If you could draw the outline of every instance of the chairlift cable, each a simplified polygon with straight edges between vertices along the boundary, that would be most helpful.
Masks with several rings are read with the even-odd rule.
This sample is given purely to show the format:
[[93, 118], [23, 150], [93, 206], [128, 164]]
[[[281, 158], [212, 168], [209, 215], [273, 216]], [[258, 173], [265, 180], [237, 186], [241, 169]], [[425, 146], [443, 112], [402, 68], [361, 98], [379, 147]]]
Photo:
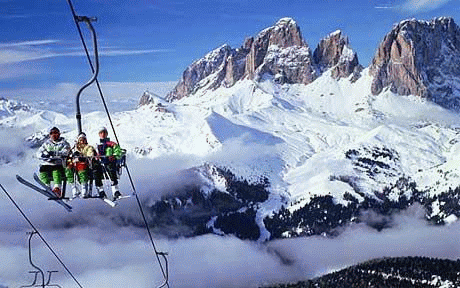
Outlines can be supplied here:
[[54, 250], [48, 243], [41, 234], [35, 226], [30, 220], [11, 196], [3, 186], [4, 185], [0, 184], [0, 187], [17, 209], [24, 218], [32, 228], [33, 230], [40, 238], [55, 257], [58, 261], [72, 278], [76, 283], [79, 287], [83, 288], [83, 287], [78, 281], [71, 271], [69, 269], [63, 262]]
[[[166, 253], [158, 251], [154, 242], [152, 233], [149, 226], [143, 209], [135, 187], [130, 171], [126, 163], [124, 166], [127, 172], [128, 177], [142, 217], [155, 255], [159, 264], [162, 274], [166, 282], [159, 287], [169, 286], [168, 280], [168, 273], [163, 266], [161, 262], [160, 255], [164, 258], [167, 265]], [[80, 27], [78, 18], [71, 0], [67, 0], [72, 14], [84, 49], [91, 69], [93, 73], [97, 72], [92, 63], [92, 61], [85, 41]], [[120, 144], [112, 119], [99, 82], [97, 78], [93, 81], [96, 83], [97, 87], [99, 93], [112, 130], [117, 143]]]

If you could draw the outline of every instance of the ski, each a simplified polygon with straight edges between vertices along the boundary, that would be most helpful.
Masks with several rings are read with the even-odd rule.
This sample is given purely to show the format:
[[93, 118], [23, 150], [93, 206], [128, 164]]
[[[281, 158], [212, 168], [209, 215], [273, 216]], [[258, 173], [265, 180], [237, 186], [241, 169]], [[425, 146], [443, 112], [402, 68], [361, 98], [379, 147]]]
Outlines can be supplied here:
[[[94, 196], [88, 196], [84, 198], [81, 199], [99, 199], [103, 200], [103, 202], [107, 204], [112, 207], [112, 208], [117, 206], [118, 203], [115, 203], [115, 202], [111, 200], [106, 197]], [[47, 188], [47, 186], [42, 182], [41, 181], [36, 173], [34, 173], [34, 177], [35, 181], [37, 181], [42, 186]]]
[[[109, 205], [109, 206], [113, 208], [117, 206], [119, 204], [115, 201], [113, 201], [106, 197], [94, 196], [90, 196], [81, 199], [100, 199], [105, 203]], [[38, 183], [44, 188], [48, 190], [49, 187], [41, 181], [36, 173], [34, 173], [33, 178], [34, 176], [34, 180]], [[132, 196], [130, 195], [126, 196], [122, 196], [119, 198], [117, 200], [124, 198], [128, 198]], [[52, 200], [54, 200], [53, 198]], [[65, 202], [64, 204], [66, 204]]]
[[101, 199], [107, 204], [112, 207], [116, 207], [118, 205], [118, 201], [122, 199], [129, 198], [133, 195], [127, 195], [125, 196], [121, 196], [116, 199], [112, 200], [106, 197], [102, 198]]
[[118, 204], [118, 203], [109, 199], [105, 197], [103, 198], [99, 198], [102, 200], [107, 204], [113, 208], [117, 206]]
[[56, 198], [56, 196], [51, 190], [49, 187], [45, 187], [48, 189], [41, 188], [31, 183], [20, 176], [16, 175], [17, 180], [22, 184], [40, 193], [46, 197], [49, 199], [47, 200], [52, 200], [64, 207], [68, 212], [72, 212], [72, 207], [63, 201], [62, 199]]
[[109, 200], [105, 202], [111, 206], [114, 207], [118, 205], [118, 201], [122, 200], [123, 199], [129, 198], [133, 195], [127, 195], [123, 196], [119, 196], [117, 199], [111, 200], [106, 198], [104, 199]]
[[34, 180], [44, 189], [48, 192], [49, 192], [54, 196], [52, 197], [56, 197], [52, 191], [49, 191], [50, 187], [45, 184], [41, 181], [36, 173], [34, 173], [33, 176]]
[[131, 195], [126, 195], [118, 197], [116, 201], [120, 201], [118, 200], [129, 198], [133, 196]]

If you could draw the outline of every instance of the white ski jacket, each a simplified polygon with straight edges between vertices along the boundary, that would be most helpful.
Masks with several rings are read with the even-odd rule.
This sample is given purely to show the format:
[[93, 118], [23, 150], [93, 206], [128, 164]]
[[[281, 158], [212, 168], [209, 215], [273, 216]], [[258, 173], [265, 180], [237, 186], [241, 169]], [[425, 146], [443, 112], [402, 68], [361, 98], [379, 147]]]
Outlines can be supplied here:
[[65, 159], [69, 154], [71, 149], [70, 144], [63, 138], [61, 137], [55, 141], [49, 139], [45, 141], [39, 149], [37, 153], [37, 157], [41, 160], [41, 165], [60, 165], [64, 164]]

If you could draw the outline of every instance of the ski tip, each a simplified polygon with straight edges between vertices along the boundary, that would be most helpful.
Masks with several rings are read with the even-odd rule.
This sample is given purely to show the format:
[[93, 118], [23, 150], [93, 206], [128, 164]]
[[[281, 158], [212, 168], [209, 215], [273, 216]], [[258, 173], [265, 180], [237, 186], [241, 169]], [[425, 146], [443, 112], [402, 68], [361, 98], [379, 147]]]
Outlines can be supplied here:
[[116, 201], [113, 201], [107, 198], [103, 198], [102, 200], [107, 204], [113, 208], [114, 208], [119, 205], [118, 204]]

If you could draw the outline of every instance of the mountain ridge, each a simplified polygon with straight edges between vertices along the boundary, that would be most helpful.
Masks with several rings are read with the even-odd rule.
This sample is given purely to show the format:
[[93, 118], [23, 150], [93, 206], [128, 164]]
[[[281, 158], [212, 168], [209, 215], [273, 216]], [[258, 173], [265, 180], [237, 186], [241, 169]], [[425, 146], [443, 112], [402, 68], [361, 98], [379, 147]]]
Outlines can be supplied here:
[[226, 87], [232, 86], [238, 81], [246, 78], [259, 80], [269, 75], [279, 83], [299, 83], [308, 84], [315, 80], [324, 70], [335, 66], [333, 75], [337, 78], [347, 77], [352, 73], [358, 73], [362, 68], [359, 63], [356, 53], [352, 51], [348, 38], [341, 33], [332, 33], [322, 40], [313, 53], [301, 34], [300, 28], [292, 18], [281, 18], [274, 26], [264, 29], [255, 36], [247, 38], [240, 48], [232, 49], [229, 45], [225, 44], [207, 54], [187, 67], [176, 87], [166, 96], [166, 100], [172, 101], [187, 97], [203, 87], [214, 89], [221, 86]]
[[[270, 77], [279, 83], [302, 84], [307, 85], [315, 80], [327, 70], [331, 69], [332, 77], [338, 79], [353, 75], [351, 81], [356, 81], [364, 67], [359, 63], [357, 53], [352, 49], [348, 38], [339, 29], [322, 38], [313, 52], [303, 39], [300, 28], [292, 18], [282, 18], [273, 26], [262, 30], [257, 36], [247, 38], [240, 48], [234, 49], [226, 44], [209, 53], [189, 66], [184, 72], [177, 86], [166, 96], [166, 100], [171, 101], [190, 96], [200, 89], [215, 89], [221, 86], [228, 87], [245, 78], [263, 82], [264, 77]], [[455, 110], [459, 109], [460, 80], [458, 76], [460, 64], [460, 29], [451, 17], [439, 17], [428, 21], [409, 19], [396, 24], [379, 45], [369, 67], [370, 73], [374, 78], [372, 85], [372, 93], [377, 96], [385, 87], [400, 95], [414, 95], [434, 102], [444, 107]]]
[[[379, 231], [392, 228], [392, 215], [413, 206], [419, 206], [427, 221], [437, 224], [454, 223], [460, 216], [458, 193], [460, 178], [457, 155], [460, 150], [458, 113], [415, 95], [403, 96], [385, 88], [377, 95], [372, 94], [372, 84], [375, 79], [368, 67], [360, 71], [356, 80], [354, 74], [338, 78], [334, 71], [344, 55], [352, 57], [353, 53], [337, 54], [334, 43], [338, 42], [343, 52], [347, 42], [340, 33], [331, 33], [327, 39], [335, 39], [320, 45], [327, 52], [316, 55], [325, 69], [309, 85], [285, 82], [266, 72], [289, 63], [285, 61], [292, 51], [307, 48], [302, 44], [297, 27], [281, 22], [282, 34], [270, 34], [276, 29], [269, 29], [260, 35], [259, 42], [275, 40], [269, 37], [290, 33], [293, 42], [301, 46], [282, 48], [268, 46], [261, 63], [254, 72], [262, 72], [260, 79], [245, 77], [228, 86], [222, 85], [228, 62], [224, 56], [236, 52], [228, 46], [222, 46], [203, 61], [196, 62], [204, 74], [195, 79], [195, 94], [168, 102], [146, 92], [144, 99], [148, 105], [113, 115], [121, 145], [127, 149], [129, 158], [159, 161], [164, 165], [174, 165], [178, 158], [183, 159], [179, 170], [192, 171], [185, 179], [194, 178], [191, 186], [179, 182], [169, 185], [180, 189], [165, 189], [160, 196], [155, 195], [156, 183], [144, 187], [151, 200], [145, 202], [151, 212], [152, 225], [158, 225], [160, 231], [169, 231], [160, 227], [182, 228], [171, 237], [200, 235], [204, 233], [229, 234], [256, 241], [266, 241], [281, 238], [318, 235], [333, 237], [350, 224], [365, 223]], [[76, 138], [74, 121], [62, 115], [49, 115], [43, 112], [18, 114], [0, 120], [0, 126], [35, 127], [37, 131], [58, 124], [67, 140]], [[89, 138], [95, 137], [100, 126], [108, 124], [101, 113], [85, 114], [85, 129]], [[34, 143], [40, 143], [48, 132], [29, 138]], [[367, 215], [377, 213], [377, 220], [369, 220]], [[146, 171], [153, 174], [156, 167], [150, 165]], [[189, 68], [190, 75], [200, 71]], [[126, 219], [127, 223], [136, 223], [135, 219]], [[172, 158], [171, 164], [160, 160]], [[255, 47], [250, 40], [246, 48]], [[276, 58], [279, 52], [287, 58]], [[294, 65], [294, 70], [307, 67]], [[211, 174], [205, 167], [214, 167]]]

